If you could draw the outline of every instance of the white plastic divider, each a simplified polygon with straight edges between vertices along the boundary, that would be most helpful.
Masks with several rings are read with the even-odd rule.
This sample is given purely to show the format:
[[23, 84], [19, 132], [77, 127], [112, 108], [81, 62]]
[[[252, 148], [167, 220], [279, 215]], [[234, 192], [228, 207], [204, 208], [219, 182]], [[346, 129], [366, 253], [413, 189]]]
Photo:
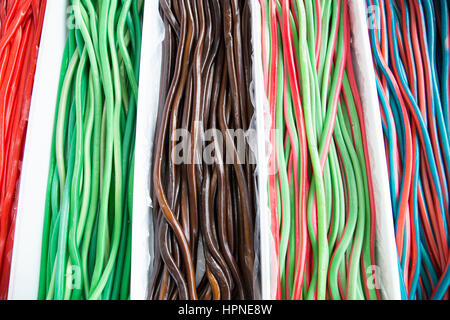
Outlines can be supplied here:
[[151, 164], [159, 97], [161, 65], [162, 57], [162, 42], [164, 38], [164, 28], [158, 10], [159, 1], [145, 1], [143, 28], [143, 39], [142, 43], [138, 107], [137, 115], [136, 134], [135, 167], [133, 204], [132, 242], [131, 275], [131, 290], [130, 295], [132, 300], [143, 300], [147, 298], [147, 291], [153, 247], [153, 238], [149, 235], [152, 233], [151, 212], [152, 203], [150, 195], [151, 171]]
[[372, 175], [377, 216], [376, 221], [376, 248], [377, 278], [383, 298], [389, 300], [401, 300], [400, 283], [398, 269], [396, 245], [394, 231], [394, 226], [388, 178], [388, 173], [385, 155], [385, 150], [377, 90], [368, 30], [369, 26], [368, 21], [369, 17], [363, 0], [349, 0], [352, 35], [352, 46], [353, 62], [362, 103], [364, 114]]
[[255, 106], [256, 125], [257, 135], [257, 157], [258, 191], [258, 212], [260, 239], [260, 259], [261, 297], [265, 300], [272, 299], [275, 295], [275, 289], [273, 285], [272, 262], [274, 258], [274, 243], [271, 236], [270, 219], [270, 210], [268, 206], [268, 195], [266, 187], [268, 183], [268, 156], [270, 147], [267, 142], [270, 130], [270, 114], [268, 114], [268, 103], [265, 92], [264, 81], [262, 58], [261, 37], [261, 9], [258, 0], [251, 1], [253, 58], [252, 63], [253, 77], [252, 81], [254, 90], [253, 102]]
[[43, 225], [47, 182], [50, 158], [55, 109], [60, 71], [60, 67], [64, 51], [66, 30], [66, 0], [48, 0], [46, 10], [37, 64], [27, 132], [27, 138], [25, 146], [20, 183], [20, 190], [18, 203], [14, 244], [9, 290], [9, 300], [37, 300], [39, 281]]

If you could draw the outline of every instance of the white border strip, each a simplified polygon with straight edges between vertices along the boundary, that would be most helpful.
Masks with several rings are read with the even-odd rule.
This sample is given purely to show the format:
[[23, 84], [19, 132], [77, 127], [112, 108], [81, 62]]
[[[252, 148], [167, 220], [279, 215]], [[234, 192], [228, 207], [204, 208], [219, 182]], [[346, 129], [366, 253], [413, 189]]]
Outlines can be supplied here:
[[150, 264], [152, 260], [153, 244], [151, 221], [151, 202], [150, 191], [152, 154], [159, 97], [162, 54], [162, 42], [164, 38], [164, 28], [159, 13], [159, 1], [145, 1], [142, 43], [138, 107], [137, 115], [136, 134], [135, 168], [133, 205], [131, 279], [131, 291], [130, 295], [132, 300], [143, 300], [147, 298]]
[[367, 18], [364, 1], [358, 0], [349, 1], [352, 32], [352, 43], [355, 71], [364, 111], [365, 124], [368, 133], [367, 138], [372, 173], [377, 216], [376, 227], [376, 241], [377, 267], [379, 267], [378, 278], [383, 298], [389, 300], [401, 300], [399, 273], [398, 275], [397, 252], [395, 242], [394, 227], [388, 178], [388, 173], [385, 155], [385, 151], [378, 97], [376, 87], [371, 48], [369, 40]]
[[264, 85], [264, 80], [262, 59], [261, 8], [258, 0], [252, 0], [251, 2], [253, 59], [252, 61], [253, 75], [252, 82], [255, 90], [254, 95], [254, 102], [256, 111], [256, 115], [258, 164], [257, 168], [258, 180], [258, 213], [260, 238], [261, 278], [261, 296], [263, 300], [270, 300], [275, 297], [272, 286], [272, 263], [274, 248], [271, 235], [270, 222], [270, 213], [267, 190], [268, 178], [268, 159], [266, 145], [268, 134], [271, 128], [266, 125], [267, 101]]

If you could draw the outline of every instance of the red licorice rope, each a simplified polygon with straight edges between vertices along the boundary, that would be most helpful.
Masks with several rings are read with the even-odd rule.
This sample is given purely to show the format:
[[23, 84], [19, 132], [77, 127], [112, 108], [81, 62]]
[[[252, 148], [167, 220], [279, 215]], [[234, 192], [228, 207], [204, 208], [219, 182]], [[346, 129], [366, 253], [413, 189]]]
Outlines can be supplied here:
[[6, 0], [0, 2], [0, 137], [0, 299], [6, 299], [9, 285], [9, 277], [13, 243], [17, 197], [16, 196], [26, 131], [39, 45], [46, 4], [46, 0]]
[[[277, 9], [275, 0], [270, 3], [270, 17], [271, 23], [270, 28], [272, 35], [271, 52], [272, 50], [272, 59], [270, 69], [271, 78], [269, 80], [269, 106], [271, 114], [275, 114], [276, 101], [277, 95], [277, 74], [276, 70], [278, 70], [278, 32], [276, 20]], [[270, 203], [278, 203], [276, 189], [276, 174], [275, 170], [277, 161], [275, 152], [271, 152], [271, 156], [269, 160], [269, 170], [271, 171], [269, 174], [269, 193]], [[271, 206], [271, 221], [272, 235], [274, 240], [275, 252], [275, 257], [276, 261], [279, 261], [279, 242], [280, 242], [278, 230], [279, 221], [278, 220], [278, 210], [277, 206]], [[278, 269], [274, 267], [274, 281], [276, 281], [276, 298], [278, 301], [281, 297], [280, 274]], [[270, 141], [272, 146], [275, 146], [275, 138], [276, 120], [273, 116], [271, 124]], [[263, 10], [265, 10], [265, 5], [262, 5]]]

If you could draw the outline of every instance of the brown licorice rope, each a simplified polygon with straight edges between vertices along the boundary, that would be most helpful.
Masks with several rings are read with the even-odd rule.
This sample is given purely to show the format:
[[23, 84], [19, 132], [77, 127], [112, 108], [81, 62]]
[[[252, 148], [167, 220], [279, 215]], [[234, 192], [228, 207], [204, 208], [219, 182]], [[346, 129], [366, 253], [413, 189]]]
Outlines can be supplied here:
[[[250, 38], [250, 14], [247, 0], [160, 0], [160, 11], [165, 27], [159, 108], [153, 157], [153, 195], [154, 257], [148, 294], [148, 299], [253, 299], [258, 289], [254, 288], [255, 256], [254, 234], [255, 220], [255, 181], [253, 176], [254, 166], [250, 164], [248, 151], [241, 155], [231, 129], [243, 132], [249, 129], [253, 111], [249, 92], [251, 51]], [[190, 136], [187, 153], [189, 161], [178, 164], [172, 158], [178, 142], [175, 136], [177, 128], [187, 130]], [[211, 163], [202, 158], [205, 147], [204, 132], [209, 129], [214, 129], [222, 135], [212, 135], [215, 161]]]

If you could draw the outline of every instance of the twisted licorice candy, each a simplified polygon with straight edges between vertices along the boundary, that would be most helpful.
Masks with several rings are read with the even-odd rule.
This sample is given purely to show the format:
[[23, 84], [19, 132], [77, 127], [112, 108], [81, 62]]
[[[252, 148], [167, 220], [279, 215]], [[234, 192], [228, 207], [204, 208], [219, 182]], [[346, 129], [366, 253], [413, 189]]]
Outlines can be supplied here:
[[[229, 128], [248, 129], [251, 114], [247, 114], [252, 108], [248, 105], [247, 78], [243, 78], [244, 63], [242, 58], [241, 27], [239, 23], [233, 29], [233, 20], [229, 19], [234, 9], [234, 17], [240, 21], [240, 2], [230, 3], [179, 0], [181, 1], [162, 1], [160, 8], [166, 30], [165, 51], [161, 78], [160, 103], [158, 114], [157, 133], [154, 154], [154, 192], [156, 202], [153, 220], [155, 224], [155, 257], [149, 290], [149, 298], [156, 299], [190, 298], [211, 299], [224, 299], [253, 297], [253, 228], [255, 213], [250, 205], [254, 196], [249, 194], [251, 166], [241, 166], [232, 136], [228, 132]], [[212, 137], [216, 162], [212, 164], [204, 163], [201, 158], [203, 146], [199, 140], [203, 129], [218, 129], [225, 135], [227, 147], [232, 150], [233, 166], [225, 164], [226, 153], [222, 153], [217, 136]], [[174, 164], [172, 154], [176, 148], [175, 129], [190, 129], [192, 135], [187, 154], [190, 163]], [[199, 266], [198, 259], [200, 255], [204, 257], [205, 273], [199, 282], [195, 277]], [[236, 186], [232, 181], [236, 173], [239, 182]], [[201, 239], [203, 251], [197, 254]], [[242, 91], [244, 99], [239, 98], [236, 93]], [[239, 78], [235, 70], [241, 66]], [[233, 101], [237, 101], [236, 108], [231, 107]], [[232, 86], [235, 98], [231, 98]], [[180, 252], [184, 259], [178, 259]], [[240, 59], [236, 63], [235, 55]], [[176, 55], [170, 52], [177, 51]]]
[[[267, 92], [272, 120], [272, 128], [281, 131], [271, 137], [273, 149], [271, 163], [279, 171], [269, 177], [269, 185], [272, 231], [275, 242], [277, 261], [274, 266], [277, 283], [277, 298], [296, 299], [341, 299], [377, 299], [377, 292], [368, 285], [366, 271], [359, 266], [374, 265], [374, 235], [375, 217], [370, 167], [368, 160], [364, 123], [350, 59], [350, 37], [347, 1], [286, 1], [281, 3], [260, 0], [261, 6], [265, 20], [263, 26], [263, 58]], [[267, 37], [272, 49], [267, 51], [266, 43]], [[301, 87], [297, 82], [299, 78], [302, 82]]]
[[444, 1], [379, 1], [367, 0], [367, 5], [377, 5], [380, 10], [380, 18], [375, 21], [380, 32], [369, 31], [377, 74], [376, 80], [382, 114], [382, 122], [388, 151], [387, 156], [390, 178], [390, 188], [393, 205], [393, 215], [395, 224], [402, 294], [403, 298], [414, 299], [443, 298], [449, 283], [448, 270], [448, 229], [449, 212], [448, 207], [448, 177], [449, 148], [448, 125], [448, 47], [444, 44], [448, 36], [448, 4]]

